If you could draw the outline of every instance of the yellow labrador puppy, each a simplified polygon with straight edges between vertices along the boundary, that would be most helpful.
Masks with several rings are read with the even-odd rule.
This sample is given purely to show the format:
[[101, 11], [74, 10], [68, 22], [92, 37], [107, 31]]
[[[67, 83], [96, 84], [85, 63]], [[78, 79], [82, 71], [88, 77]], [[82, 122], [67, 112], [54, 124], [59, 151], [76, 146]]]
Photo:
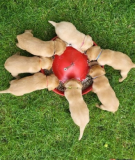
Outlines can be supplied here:
[[76, 49], [81, 52], [85, 52], [86, 50], [92, 46], [93, 46], [93, 42], [91, 37], [88, 35], [86, 35], [77, 30], [75, 26], [72, 23], [63, 21], [58, 23], [51, 21], [48, 22], [50, 23], [55, 27], [55, 31], [58, 36], [59, 37], [64, 41], [68, 43], [69, 44], [70, 44]]
[[65, 96], [69, 103], [69, 109], [71, 113], [71, 116], [75, 124], [79, 126], [80, 128], [80, 134], [79, 139], [80, 141], [83, 135], [84, 130], [86, 126], [89, 121], [89, 111], [85, 102], [82, 95], [82, 84], [76, 80], [70, 79], [72, 80], [70, 80], [64, 84], [66, 88], [65, 92], [64, 93]]
[[97, 105], [97, 107], [103, 110], [106, 110], [114, 113], [115, 112], [117, 111], [119, 105], [119, 101], [117, 97], [116, 96], [114, 91], [110, 85], [108, 79], [103, 75], [105, 75], [105, 71], [104, 68], [103, 68], [99, 65], [92, 65], [89, 74], [93, 79], [92, 91], [97, 94], [97, 95], [99, 99], [102, 104], [101, 106]]
[[16, 54], [12, 56], [7, 59], [4, 65], [7, 71], [9, 71], [11, 73], [13, 77], [17, 77], [19, 73], [34, 73], [38, 72], [42, 69], [46, 69], [50, 70], [52, 66], [53, 60], [52, 58], [42, 57], [35, 57], [37, 56], [32, 57], [28, 57], [19, 55], [19, 53]]
[[119, 79], [119, 82], [121, 82], [126, 78], [128, 73], [131, 70], [129, 69], [135, 68], [135, 65], [127, 55], [120, 52], [114, 51], [107, 49], [103, 50], [98, 46], [94, 46], [90, 48], [89, 48], [86, 53], [86, 56], [87, 54], [89, 60], [91, 61], [93, 60], [97, 60], [100, 65], [108, 65], [112, 67], [117, 70], [120, 70], [122, 78]]
[[34, 55], [45, 57], [52, 57], [54, 54], [59, 55], [63, 54], [64, 50], [65, 52], [66, 47], [66, 43], [61, 40], [62, 39], [56, 38], [56, 40], [52, 41], [43, 41], [35, 37], [33, 37], [32, 30], [24, 30], [26, 31], [22, 34], [18, 35], [17, 36], [18, 43], [16, 45], [20, 48], [29, 52]]
[[0, 92], [1, 93], [10, 93], [16, 96], [21, 96], [25, 94], [30, 93], [34, 91], [43, 89], [48, 88], [48, 90], [52, 90], [56, 88], [59, 84], [59, 80], [57, 78], [53, 73], [52, 75], [45, 77], [47, 76], [41, 73], [35, 73], [34, 75], [25, 77], [20, 79], [17, 79], [10, 81], [10, 86], [7, 90], [1, 91]]

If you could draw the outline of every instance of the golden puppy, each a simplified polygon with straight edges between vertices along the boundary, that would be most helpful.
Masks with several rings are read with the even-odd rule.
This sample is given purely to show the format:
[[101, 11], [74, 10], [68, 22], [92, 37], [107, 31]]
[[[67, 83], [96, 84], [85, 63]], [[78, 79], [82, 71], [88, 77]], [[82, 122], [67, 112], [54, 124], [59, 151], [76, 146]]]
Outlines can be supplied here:
[[113, 51], [108, 49], [103, 50], [98, 46], [94, 46], [87, 50], [86, 56], [87, 55], [89, 60], [91, 61], [93, 60], [97, 60], [100, 65], [108, 65], [112, 67], [117, 70], [120, 70], [122, 78], [119, 79], [119, 82], [121, 82], [126, 78], [128, 73], [131, 70], [129, 69], [135, 68], [135, 65], [127, 55], [120, 52]]
[[93, 79], [92, 91], [97, 94], [97, 95], [99, 99], [102, 104], [101, 106], [97, 105], [97, 107], [103, 110], [106, 110], [114, 113], [115, 112], [117, 111], [119, 105], [119, 101], [116, 96], [114, 91], [110, 85], [108, 79], [104, 76], [105, 74], [105, 70], [99, 65], [93, 65], [95, 66], [91, 66], [91, 68], [89, 74]]
[[55, 27], [55, 31], [59, 38], [60, 37], [63, 41], [67, 42], [67, 43], [72, 45], [72, 47], [73, 47], [79, 51], [82, 52], [86, 51], [86, 50], [92, 46], [93, 46], [93, 42], [91, 37], [88, 35], [86, 35], [77, 30], [75, 26], [72, 23], [63, 21], [58, 23], [51, 21], [48, 22], [50, 23]]
[[54, 54], [59, 55], [63, 54], [64, 50], [65, 52], [66, 47], [66, 43], [61, 40], [62, 39], [56, 38], [56, 40], [52, 41], [43, 41], [37, 38], [33, 37], [32, 31], [30, 30], [24, 30], [26, 31], [22, 34], [18, 35], [17, 36], [18, 43], [16, 45], [20, 48], [29, 52], [34, 55], [45, 57], [52, 57]]
[[46, 69], [50, 70], [52, 66], [53, 61], [52, 58], [41, 57], [41, 58], [35, 56], [33, 57], [29, 57], [21, 56], [18, 54], [20, 53], [16, 54], [12, 56], [7, 59], [4, 65], [7, 71], [9, 71], [12, 75], [14, 77], [18, 77], [16, 76], [20, 73], [34, 73], [38, 72], [42, 69]]
[[64, 93], [65, 96], [69, 103], [69, 107], [71, 114], [72, 120], [73, 118], [74, 123], [80, 127], [80, 132], [79, 141], [82, 138], [84, 130], [86, 126], [89, 121], [89, 111], [85, 102], [84, 101], [82, 94], [82, 84], [76, 80], [70, 79], [72, 80], [70, 80], [64, 84], [66, 88], [65, 92]]
[[59, 80], [57, 78], [53, 73], [52, 75], [45, 77], [47, 76], [41, 73], [35, 73], [34, 75], [26, 77], [19, 79], [17, 79], [10, 81], [10, 86], [7, 90], [1, 91], [0, 92], [1, 93], [10, 93], [16, 96], [21, 96], [25, 94], [30, 93], [34, 91], [43, 89], [48, 88], [48, 90], [52, 90], [56, 88], [59, 84]]

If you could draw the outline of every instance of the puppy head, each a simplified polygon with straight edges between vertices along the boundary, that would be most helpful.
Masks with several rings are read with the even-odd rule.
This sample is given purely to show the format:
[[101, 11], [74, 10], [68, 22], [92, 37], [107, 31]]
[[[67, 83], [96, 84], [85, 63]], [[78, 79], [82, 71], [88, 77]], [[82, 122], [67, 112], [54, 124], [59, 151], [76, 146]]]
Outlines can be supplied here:
[[66, 47], [66, 43], [62, 40], [60, 38], [56, 38], [55, 40], [55, 44], [54, 48], [55, 46], [54, 50], [55, 48], [55, 53], [56, 55], [60, 55], [63, 54], [64, 50], [65, 52]]
[[83, 88], [82, 87], [82, 86], [81, 82], [75, 79], [71, 79], [67, 81], [64, 83], [64, 85], [66, 88], [71, 87]]
[[100, 52], [101, 49], [100, 46], [93, 46], [87, 50], [86, 54], [89, 60], [91, 61], [92, 60], [96, 60], [97, 57]]
[[89, 75], [93, 78], [98, 76], [105, 75], [105, 71], [104, 68], [103, 68], [99, 65], [95, 65], [91, 66], [91, 68], [89, 72]]
[[58, 87], [59, 83], [59, 81], [57, 77], [53, 74], [52, 74], [48, 76], [47, 77], [48, 85], [48, 89], [49, 91], [53, 90]]
[[48, 57], [41, 57], [40, 59], [41, 63], [41, 67], [42, 69], [46, 69], [50, 70], [52, 66], [53, 60], [52, 58]]
[[82, 51], [84, 52], [89, 48], [93, 46], [93, 42], [91, 37], [88, 35], [86, 35], [84, 39], [84, 43], [81, 48]]

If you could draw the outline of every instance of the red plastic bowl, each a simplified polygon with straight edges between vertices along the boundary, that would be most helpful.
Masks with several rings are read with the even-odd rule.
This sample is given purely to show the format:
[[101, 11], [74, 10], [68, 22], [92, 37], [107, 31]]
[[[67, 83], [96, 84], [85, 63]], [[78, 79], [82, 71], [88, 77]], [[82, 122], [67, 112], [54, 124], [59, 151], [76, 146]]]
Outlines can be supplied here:
[[[54, 60], [53, 62], [52, 69], [54, 73], [61, 82], [63, 83], [70, 79], [77, 79], [79, 81], [83, 81], [86, 77], [88, 73], [89, 69], [88, 63], [88, 59], [86, 55], [73, 48], [68, 46], [62, 55], [59, 56], [57, 55], [54, 56]], [[89, 87], [82, 91], [83, 96], [85, 94], [86, 94], [92, 90], [92, 86], [89, 86]], [[56, 88], [53, 91], [58, 94], [64, 96], [64, 92], [61, 91]], [[41, 69], [41, 72], [44, 73], [44, 70]], [[94, 41], [93, 44], [93, 45], [97, 45]], [[52, 39], [54, 40], [56, 37]]]

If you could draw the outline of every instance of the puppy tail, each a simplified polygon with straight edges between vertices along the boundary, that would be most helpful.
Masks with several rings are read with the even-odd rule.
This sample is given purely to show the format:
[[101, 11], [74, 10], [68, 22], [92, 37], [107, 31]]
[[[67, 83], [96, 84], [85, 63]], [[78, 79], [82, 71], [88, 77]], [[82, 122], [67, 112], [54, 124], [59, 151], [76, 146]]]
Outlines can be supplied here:
[[10, 93], [10, 92], [7, 88], [7, 90], [0, 91], [0, 93]]
[[81, 140], [81, 138], [82, 138], [85, 127], [86, 126], [80, 126], [80, 133], [79, 140]]
[[25, 30], [25, 33], [32, 33], [32, 30]]
[[50, 23], [55, 27], [57, 24], [56, 22], [52, 21], [47, 21]]

